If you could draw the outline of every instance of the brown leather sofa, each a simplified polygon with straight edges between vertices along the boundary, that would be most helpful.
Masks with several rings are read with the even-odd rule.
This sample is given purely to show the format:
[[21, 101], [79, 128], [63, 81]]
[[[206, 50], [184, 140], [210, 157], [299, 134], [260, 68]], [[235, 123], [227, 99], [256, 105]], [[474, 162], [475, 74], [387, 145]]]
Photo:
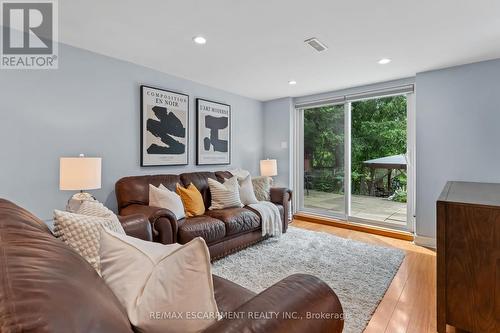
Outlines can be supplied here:
[[[132, 328], [125, 311], [116, 297], [103, 280], [88, 263], [67, 245], [53, 236], [45, 224], [27, 211], [4, 199], [0, 199], [0, 332], [13, 333], [43, 332], [64, 333], [133, 333]], [[236, 284], [217, 276], [213, 277], [216, 301], [219, 311], [248, 314], [270, 311], [296, 314], [295, 318], [306, 317], [308, 313], [322, 313], [332, 317], [341, 317], [342, 308], [337, 297], [327, 284], [312, 276], [298, 273], [280, 281], [258, 295]], [[249, 315], [231, 318], [227, 316], [204, 331], [209, 332], [342, 332], [343, 319], [316, 319], [302, 320], [285, 318], [251, 319]], [[150, 223], [141, 215], [133, 215], [120, 219], [127, 234], [151, 241]]]
[[[159, 175], [137, 176], [122, 178], [116, 183], [115, 190], [118, 204], [119, 214], [126, 216], [132, 214], [143, 214], [147, 216], [152, 224], [153, 236], [154, 241], [165, 244], [178, 243], [184, 244], [196, 237], [204, 238], [209, 248], [212, 260], [223, 257], [231, 253], [246, 247], [262, 240], [261, 218], [257, 212], [248, 207], [217, 210], [208, 210], [211, 203], [211, 197], [208, 182], [208, 177], [223, 182], [224, 178], [229, 178], [233, 175], [225, 170], [217, 172], [201, 172], [185, 173], [178, 175]], [[192, 183], [201, 191], [206, 209], [205, 215], [177, 220], [174, 214], [170, 210], [149, 206], [149, 184], [156, 186], [162, 184], [174, 192], [177, 183], [186, 186]], [[291, 198], [291, 190], [284, 188], [271, 188], [271, 200], [279, 209], [283, 225], [283, 232], [286, 232], [288, 226], [289, 202]]]

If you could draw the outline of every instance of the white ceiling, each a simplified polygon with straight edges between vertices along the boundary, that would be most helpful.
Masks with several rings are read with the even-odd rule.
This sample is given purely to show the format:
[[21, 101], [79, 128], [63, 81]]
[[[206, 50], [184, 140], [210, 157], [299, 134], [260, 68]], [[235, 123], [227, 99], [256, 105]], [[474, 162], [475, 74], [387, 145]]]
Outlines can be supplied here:
[[[263, 101], [286, 96], [298, 96], [382, 81], [412, 76], [418, 72], [500, 57], [500, 0], [252, 0], [64, 0], [59, 2], [60, 41], [75, 46], [156, 69], [177, 76]], [[330, 48], [319, 54], [302, 42], [308, 37], [317, 37]], [[196, 35], [204, 35], [208, 41], [204, 46], [193, 44], [192, 37]], [[392, 63], [383, 66], [376, 63], [382, 57], [392, 58]], [[293, 79], [299, 83], [289, 87], [288, 81]]]

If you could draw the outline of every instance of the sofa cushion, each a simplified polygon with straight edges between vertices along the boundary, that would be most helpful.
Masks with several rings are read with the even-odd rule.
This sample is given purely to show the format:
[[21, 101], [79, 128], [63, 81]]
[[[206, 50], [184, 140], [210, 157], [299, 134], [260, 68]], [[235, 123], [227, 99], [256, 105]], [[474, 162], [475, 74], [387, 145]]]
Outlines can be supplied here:
[[139, 204], [149, 206], [149, 183], [157, 187], [162, 184], [171, 191], [175, 191], [177, 183], [180, 183], [180, 179], [179, 175], [171, 175], [165, 174], [163, 175], [131, 176], [120, 179], [115, 186], [115, 191], [117, 199], [119, 212], [120, 210], [132, 204]]
[[91, 264], [94, 269], [100, 274], [99, 246], [100, 236], [100, 227], [104, 226], [114, 231], [124, 234], [126, 234], [117, 218], [113, 219], [109, 215], [105, 217], [93, 216], [54, 210], [54, 235], [74, 249], [80, 255]]
[[177, 183], [176, 192], [181, 198], [185, 213], [185, 217], [191, 217], [203, 215], [206, 209], [201, 194], [197, 188], [191, 183], [185, 188], [181, 185]]
[[242, 179], [238, 179], [239, 181], [239, 192], [241, 201], [243, 205], [246, 205], [257, 204], [258, 202], [257, 198], [256, 198], [253, 186], [250, 175], [249, 175]]
[[179, 243], [183, 244], [188, 242], [197, 237], [202, 237], [207, 244], [221, 239], [226, 236], [226, 229], [225, 224], [221, 221], [217, 219], [204, 215], [201, 216], [191, 217], [184, 219], [179, 220], [179, 224], [178, 239]]
[[257, 200], [262, 201], [270, 201], [271, 180], [273, 180], [269, 177], [265, 176], [259, 176], [257, 177], [252, 177], [252, 182], [254, 190]]
[[227, 236], [232, 235], [240, 233], [257, 229], [261, 226], [261, 221], [259, 216], [254, 212], [246, 208], [230, 208], [226, 209], [207, 211], [205, 214], [223, 222], [225, 225]]
[[208, 178], [212, 179], [217, 180], [217, 178], [214, 172], [194, 172], [190, 173], [184, 173], [180, 175], [180, 179], [183, 185], [187, 187], [191, 183], [199, 190], [202, 196], [204, 203], [205, 207], [210, 207], [211, 203], [211, 195], [208, 183]]
[[[103, 277], [127, 311], [129, 319], [138, 332], [159, 333], [178, 333], [199, 332], [217, 321], [217, 307], [214, 295], [209, 252], [204, 240], [199, 237], [184, 245], [176, 244], [167, 245], [146, 241], [112, 232], [101, 227], [101, 257]], [[182, 316], [173, 320], [169, 320], [160, 316], [155, 317], [150, 314], [160, 311], [164, 313], [172, 313], [176, 312]], [[206, 314], [208, 316], [197, 316], [187, 317], [192, 313]]]
[[176, 192], [172, 191], [167, 188], [162, 184], [158, 187], [150, 184], [149, 187], [149, 206], [163, 208], [170, 210], [176, 217], [178, 219], [185, 218], [185, 213], [184, 206], [181, 198]]
[[108, 208], [101, 203], [97, 201], [84, 200], [76, 212], [76, 214], [99, 217], [111, 220], [105, 225], [113, 231], [123, 234], [126, 234], [116, 214]]
[[243, 204], [241, 202], [239, 192], [239, 186], [238, 181], [236, 177], [234, 177], [225, 180], [223, 184], [216, 180], [208, 179], [208, 183], [210, 188], [211, 196], [212, 200], [210, 205], [209, 210], [213, 210], [230, 208], [237, 207], [243, 207]]

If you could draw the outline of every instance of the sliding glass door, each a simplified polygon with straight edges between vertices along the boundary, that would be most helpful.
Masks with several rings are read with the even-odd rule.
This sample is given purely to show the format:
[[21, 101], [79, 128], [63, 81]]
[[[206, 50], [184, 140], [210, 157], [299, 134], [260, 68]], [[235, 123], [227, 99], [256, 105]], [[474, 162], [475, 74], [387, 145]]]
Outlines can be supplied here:
[[358, 219], [376, 223], [385, 223], [389, 226], [398, 227], [405, 227], [407, 220], [407, 109], [406, 96], [393, 96], [351, 102], [351, 210], [349, 215]]
[[303, 142], [304, 152], [303, 157], [304, 191], [303, 204], [305, 209], [317, 212], [324, 212], [339, 217], [345, 216], [345, 203], [344, 172], [345, 157], [344, 148], [344, 104], [340, 105], [330, 105], [307, 109], [303, 113], [303, 129], [304, 137]]
[[378, 97], [346, 101], [341, 104], [330, 104], [298, 109], [299, 143], [299, 174], [299, 210], [310, 213], [324, 215], [350, 222], [376, 225], [401, 230], [411, 230], [410, 221], [414, 215], [410, 213], [413, 199], [412, 159], [409, 149], [409, 135], [411, 127], [408, 122], [409, 98], [413, 98], [411, 93], [392, 96]]

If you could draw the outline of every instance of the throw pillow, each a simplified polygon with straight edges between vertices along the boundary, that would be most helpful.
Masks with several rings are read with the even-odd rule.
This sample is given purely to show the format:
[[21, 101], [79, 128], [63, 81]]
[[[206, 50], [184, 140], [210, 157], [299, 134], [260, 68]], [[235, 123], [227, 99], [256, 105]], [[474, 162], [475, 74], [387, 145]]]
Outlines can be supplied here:
[[247, 170], [239, 168], [231, 170], [228, 171], [232, 174], [232, 175], [237, 177], [239, 181], [240, 180], [243, 179], [250, 175], [250, 172]]
[[109, 220], [105, 222], [106, 227], [113, 231], [123, 234], [126, 234], [117, 216], [111, 210], [106, 207], [101, 203], [97, 201], [83, 201], [79, 208], [76, 212], [76, 214], [99, 217], [105, 218]]
[[184, 207], [180, 196], [176, 193], [167, 189], [162, 183], [158, 188], [150, 184], [149, 187], [149, 206], [164, 208], [169, 210], [176, 216], [177, 220], [181, 219], [185, 217]]
[[202, 196], [198, 189], [191, 183], [187, 188], [182, 187], [181, 185], [177, 184], [176, 189], [177, 194], [180, 196], [184, 207], [186, 217], [192, 217], [202, 215], [205, 213], [205, 207]]
[[[203, 239], [198, 237], [183, 245], [177, 244], [165, 245], [146, 241], [113, 232], [102, 228], [101, 235], [101, 248], [100, 252], [102, 269], [102, 276], [124, 307], [131, 322], [138, 332], [158, 333], [173, 332], [199, 332], [216, 322], [217, 318], [217, 307], [214, 294], [209, 251]], [[178, 318], [162, 318], [161, 315], [166, 313], [179, 314]]]
[[260, 201], [270, 201], [270, 197], [271, 181], [269, 177], [265, 176], [262, 176], [258, 177], [252, 178], [252, 182], [256, 198]]
[[81, 256], [100, 274], [99, 244], [100, 238], [100, 230], [101, 226], [109, 227], [113, 228], [114, 221], [112, 219], [95, 216], [84, 215], [56, 210], [54, 212], [54, 235], [63, 241], [71, 247]]
[[249, 174], [248, 176], [240, 181], [239, 182], [239, 193], [242, 204], [245, 205], [255, 204], [259, 202], [258, 201], [255, 195], [254, 190], [252, 183], [251, 177]]
[[208, 210], [222, 209], [236, 207], [243, 207], [240, 198], [238, 181], [236, 176], [233, 177], [225, 180], [223, 184], [215, 180], [208, 178], [208, 184], [210, 189], [211, 195], [211, 205]]

